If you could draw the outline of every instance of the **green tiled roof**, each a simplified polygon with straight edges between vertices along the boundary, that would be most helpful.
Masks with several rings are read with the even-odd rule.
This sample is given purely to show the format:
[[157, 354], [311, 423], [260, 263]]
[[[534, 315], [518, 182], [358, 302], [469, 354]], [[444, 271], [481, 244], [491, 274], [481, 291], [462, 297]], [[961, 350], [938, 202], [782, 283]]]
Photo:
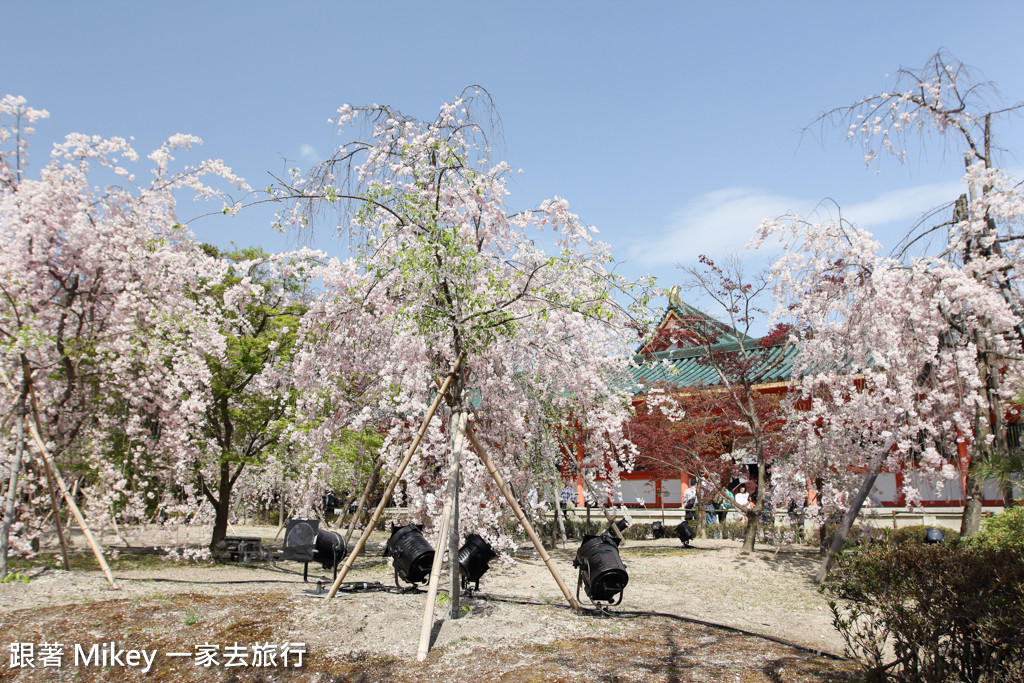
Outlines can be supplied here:
[[[718, 339], [712, 348], [716, 353], [735, 353], [744, 348], [759, 361], [755, 366], [752, 379], [755, 384], [763, 384], [789, 381], [797, 348], [790, 345], [781, 345], [765, 348], [758, 346], [758, 340], [742, 333], [674, 297], [670, 297], [670, 303], [659, 327], [665, 325], [673, 314], [682, 319], [697, 320], [711, 328], [718, 334]], [[706, 349], [702, 346], [694, 346], [646, 354], [640, 353], [646, 345], [641, 345], [633, 357], [633, 368], [634, 392], [641, 393], [654, 383], [661, 382], [680, 388], [699, 386], [714, 386], [722, 384], [719, 373], [705, 361]]]
[[[659, 381], [679, 387], [708, 386], [721, 385], [721, 380], [717, 371], [703, 360], [706, 352], [701, 348], [688, 348], [634, 356], [633, 378], [638, 392]], [[789, 381], [793, 362], [796, 355], [796, 347], [789, 345], [782, 345], [764, 349], [757, 346], [755, 339], [744, 345], [749, 352], [761, 359], [754, 371], [752, 379], [757, 384]], [[740, 342], [728, 342], [715, 345], [715, 351], [725, 353], [740, 351]]]

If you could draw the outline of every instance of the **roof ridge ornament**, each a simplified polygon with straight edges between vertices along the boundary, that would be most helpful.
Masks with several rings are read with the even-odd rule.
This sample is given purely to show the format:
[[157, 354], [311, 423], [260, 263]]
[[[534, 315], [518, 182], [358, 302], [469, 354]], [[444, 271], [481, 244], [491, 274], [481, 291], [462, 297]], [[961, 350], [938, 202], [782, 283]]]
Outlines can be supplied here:
[[675, 285], [670, 289], [668, 297], [670, 306], [673, 306], [681, 309], [683, 306], [680, 296], [681, 287], [679, 285]]

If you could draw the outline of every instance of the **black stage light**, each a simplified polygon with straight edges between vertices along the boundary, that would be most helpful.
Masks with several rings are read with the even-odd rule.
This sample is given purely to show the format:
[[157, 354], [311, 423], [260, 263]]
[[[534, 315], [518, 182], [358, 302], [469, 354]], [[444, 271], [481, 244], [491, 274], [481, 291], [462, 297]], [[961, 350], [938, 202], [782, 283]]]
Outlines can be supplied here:
[[[604, 534], [599, 536], [585, 535], [572, 566], [579, 568], [577, 588], [577, 601], [579, 597], [579, 589], [581, 585], [592, 602], [605, 601], [612, 605], [621, 604], [623, 591], [628, 582], [628, 575], [619, 555], [617, 540]], [[614, 601], [617, 593], [618, 600]]]
[[683, 544], [683, 546], [689, 548], [690, 547], [690, 542], [696, 535], [694, 531], [684, 519], [677, 527], [676, 534]]
[[476, 534], [468, 534], [464, 545], [460, 549], [458, 555], [462, 590], [468, 590], [469, 582], [475, 582], [475, 590], [479, 590], [479, 580], [489, 567], [489, 561], [497, 556], [490, 545], [483, 538]]
[[944, 532], [940, 529], [932, 527], [927, 529], [923, 542], [926, 544], [938, 544], [944, 542]]
[[396, 586], [400, 587], [399, 578], [410, 584], [416, 585], [427, 581], [431, 570], [435, 554], [434, 550], [422, 533], [422, 525], [409, 524], [401, 527], [392, 527], [392, 533], [385, 547], [384, 554], [393, 558]]
[[314, 556], [324, 569], [332, 569], [336, 575], [337, 567], [347, 554], [347, 547], [343, 536], [339, 532], [321, 529], [317, 531], [314, 546]]
[[651, 525], [651, 531], [654, 539], [660, 539], [664, 537], [665, 533], [665, 529], [664, 524], [660, 521], [654, 521]]
[[347, 554], [347, 548], [343, 537], [338, 533], [324, 529], [319, 529], [319, 520], [300, 520], [292, 519], [287, 522], [282, 551], [278, 559], [304, 562], [303, 580], [308, 580], [308, 564], [314, 561], [318, 562], [326, 569], [331, 568], [336, 576], [337, 567]]

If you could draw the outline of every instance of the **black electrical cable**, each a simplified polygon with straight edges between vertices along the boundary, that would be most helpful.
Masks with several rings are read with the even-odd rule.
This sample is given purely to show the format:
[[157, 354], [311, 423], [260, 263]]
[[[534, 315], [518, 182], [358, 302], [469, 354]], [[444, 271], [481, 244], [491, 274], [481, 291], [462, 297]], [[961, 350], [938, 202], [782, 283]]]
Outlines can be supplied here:
[[275, 583], [284, 585], [297, 584], [303, 582], [268, 579], [227, 580], [215, 581], [207, 581], [176, 579], [156, 577], [152, 578], [118, 577], [119, 581], [156, 582], [179, 583], [188, 584], [211, 585], [247, 584], [266, 583]]

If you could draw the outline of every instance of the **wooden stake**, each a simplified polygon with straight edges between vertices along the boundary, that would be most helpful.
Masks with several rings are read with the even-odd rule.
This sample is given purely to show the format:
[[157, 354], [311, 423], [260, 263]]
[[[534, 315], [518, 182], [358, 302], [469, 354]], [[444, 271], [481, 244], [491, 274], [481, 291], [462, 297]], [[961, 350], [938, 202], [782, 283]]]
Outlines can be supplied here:
[[[426, 659], [429, 649], [430, 636], [446, 542], [450, 537], [450, 524], [453, 517], [455, 507], [460, 463], [459, 454], [462, 449], [466, 427], [466, 412], [460, 412], [457, 427], [452, 439], [452, 459], [449, 471], [448, 485], [443, 508], [429, 581], [425, 608], [421, 626], [421, 631], [417, 654], [417, 661], [421, 662]], [[451, 570], [457, 577], [458, 567], [457, 554], [450, 559]]]
[[432, 418], [444, 397], [460, 366], [464, 359], [464, 354], [460, 354], [450, 372], [446, 377], [428, 411], [417, 434], [395, 473], [389, 483], [375, 511], [356, 545], [344, 564], [333, 584], [328, 594], [327, 598], [333, 598], [357, 557], [362, 551], [367, 541], [400, 479], [422, 439]]
[[549, 556], [528, 520], [491, 460], [483, 449], [474, 432], [473, 427], [469, 426], [466, 431], [471, 443], [512, 509], [517, 519], [523, 527], [567, 600], [574, 609], [579, 610], [579, 605], [561, 578]]

